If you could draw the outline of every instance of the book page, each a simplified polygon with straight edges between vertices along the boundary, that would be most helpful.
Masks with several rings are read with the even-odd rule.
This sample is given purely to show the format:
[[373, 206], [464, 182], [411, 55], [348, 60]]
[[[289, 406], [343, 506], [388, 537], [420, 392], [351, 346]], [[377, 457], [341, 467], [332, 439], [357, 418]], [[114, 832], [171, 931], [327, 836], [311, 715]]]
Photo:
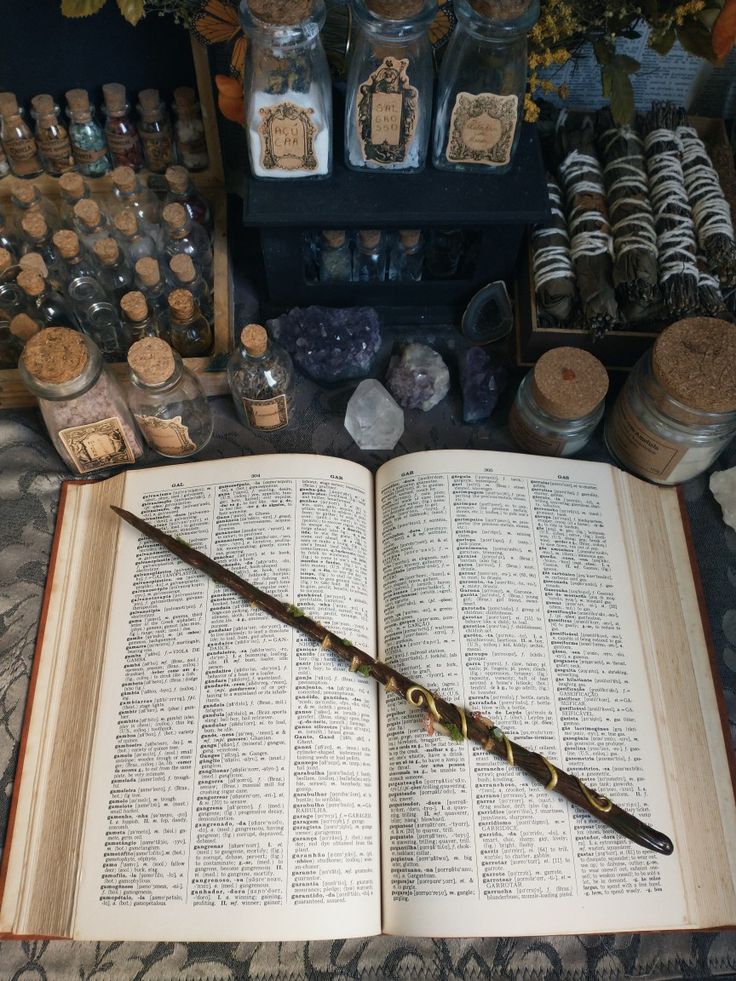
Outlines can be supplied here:
[[[390, 664], [429, 690], [494, 720], [515, 742], [540, 753], [644, 821], [672, 836], [675, 831], [636, 616], [611, 469], [601, 465], [516, 454], [444, 452], [406, 456], [381, 467], [376, 482], [378, 557], [379, 652]], [[683, 926], [688, 918], [678, 857], [661, 857], [629, 841], [477, 745], [426, 734], [421, 713], [394, 695], [381, 701], [382, 806], [384, 931], [437, 936], [510, 935], [641, 930]]]
[[[333, 655], [193, 569], [122, 523], [95, 747], [75, 935], [81, 938], [223, 940], [309, 939], [380, 932], [380, 907], [376, 703], [375, 683], [354, 674]], [[374, 650], [374, 590], [372, 477], [364, 468], [332, 459], [303, 456], [262, 456], [130, 473], [122, 506], [198, 548], [270, 594], [299, 608], [365, 650]]]

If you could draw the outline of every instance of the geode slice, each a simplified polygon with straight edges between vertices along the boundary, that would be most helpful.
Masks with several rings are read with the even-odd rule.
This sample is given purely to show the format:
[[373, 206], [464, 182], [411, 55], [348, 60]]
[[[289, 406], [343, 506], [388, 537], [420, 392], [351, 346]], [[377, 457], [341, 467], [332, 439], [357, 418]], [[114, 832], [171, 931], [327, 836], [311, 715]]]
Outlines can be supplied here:
[[393, 355], [389, 364], [386, 381], [386, 386], [401, 407], [410, 409], [419, 408], [426, 412], [440, 402], [448, 392], [450, 381], [449, 370], [440, 355], [429, 346], [418, 343], [409, 343], [403, 347], [400, 356]]
[[267, 323], [273, 338], [289, 351], [298, 367], [317, 382], [332, 382], [365, 376], [370, 370], [381, 343], [380, 327], [377, 313], [373, 308], [365, 307], [344, 309], [312, 306], [305, 308], [296, 308]]
[[490, 417], [508, 380], [508, 369], [504, 362], [491, 356], [487, 351], [480, 347], [471, 347], [466, 352], [461, 364], [461, 381], [463, 405], [463, 418], [466, 423], [472, 423]]

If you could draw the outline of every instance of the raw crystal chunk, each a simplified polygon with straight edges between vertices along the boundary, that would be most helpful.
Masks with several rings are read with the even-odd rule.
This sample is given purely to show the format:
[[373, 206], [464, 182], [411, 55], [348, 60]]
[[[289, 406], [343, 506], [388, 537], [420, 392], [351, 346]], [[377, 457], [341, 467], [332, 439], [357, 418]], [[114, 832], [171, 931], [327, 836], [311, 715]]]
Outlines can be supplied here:
[[344, 424], [354, 441], [362, 450], [392, 450], [404, 431], [404, 413], [381, 383], [374, 379], [366, 379], [359, 384], [348, 402]]
[[713, 473], [710, 478], [710, 488], [714, 496], [722, 508], [724, 522], [736, 531], [736, 467], [730, 469]]
[[420, 408], [424, 411], [428, 411], [443, 399], [449, 390], [449, 370], [439, 354], [427, 345], [416, 343], [409, 343], [403, 347], [400, 356], [393, 355], [389, 364], [386, 382], [387, 387], [400, 405], [409, 409]]
[[504, 363], [492, 357], [487, 351], [480, 347], [471, 347], [466, 352], [461, 365], [461, 381], [463, 404], [463, 418], [466, 423], [472, 423], [487, 418], [491, 415], [506, 384], [508, 373]]
[[295, 308], [268, 323], [272, 337], [289, 351], [298, 367], [318, 382], [331, 382], [364, 376], [369, 372], [381, 342], [378, 316], [374, 308], [364, 307], [343, 309], [311, 306], [306, 308]]

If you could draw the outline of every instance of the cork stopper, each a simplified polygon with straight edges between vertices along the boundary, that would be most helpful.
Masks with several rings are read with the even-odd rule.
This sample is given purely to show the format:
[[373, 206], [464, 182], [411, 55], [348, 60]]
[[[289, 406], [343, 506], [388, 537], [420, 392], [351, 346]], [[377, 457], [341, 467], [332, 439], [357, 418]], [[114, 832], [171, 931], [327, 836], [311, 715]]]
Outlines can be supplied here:
[[252, 323], [247, 325], [242, 329], [240, 339], [243, 346], [248, 354], [255, 357], [261, 357], [265, 352], [268, 345], [268, 336], [266, 330], [262, 325]]
[[48, 269], [43, 257], [38, 253], [34, 252], [30, 252], [23, 255], [19, 261], [20, 268], [25, 271], [30, 271], [39, 275], [45, 280], [48, 276]]
[[72, 381], [82, 373], [89, 361], [89, 354], [82, 335], [78, 332], [66, 327], [48, 327], [31, 337], [26, 344], [21, 355], [22, 363], [29, 374], [39, 382], [53, 384], [62, 384]]
[[42, 294], [45, 286], [43, 277], [33, 270], [28, 269], [20, 271], [15, 281], [27, 295], [34, 298]]
[[194, 301], [191, 291], [184, 289], [175, 289], [169, 295], [167, 299], [172, 316], [176, 319], [182, 321], [189, 319], [194, 314]]
[[38, 116], [43, 116], [54, 115], [56, 108], [54, 100], [52, 96], [48, 94], [40, 94], [33, 97], [31, 101], [32, 106]]
[[36, 241], [43, 239], [48, 234], [48, 227], [42, 214], [36, 211], [29, 211], [21, 218], [21, 225], [22, 229], [26, 235]]
[[189, 174], [185, 167], [178, 165], [173, 165], [166, 168], [165, 177], [167, 183], [172, 192], [181, 194], [185, 193], [189, 184]]
[[380, 230], [360, 230], [359, 235], [360, 240], [363, 245], [368, 248], [375, 248], [379, 243], [381, 235]]
[[310, 16], [312, 7], [310, 0], [248, 0], [247, 6], [253, 16], [265, 23], [277, 25], [299, 24]]
[[193, 88], [185, 86], [174, 88], [174, 101], [177, 107], [186, 109], [193, 108], [196, 104], [196, 94]]
[[135, 271], [143, 284], [148, 287], [156, 286], [160, 281], [160, 273], [158, 261], [150, 257], [143, 257], [136, 262], [135, 267]]
[[343, 230], [327, 229], [322, 231], [322, 236], [326, 243], [332, 247], [339, 247], [343, 245], [346, 239], [346, 232]]
[[89, 113], [90, 109], [90, 105], [89, 96], [87, 90], [80, 88], [71, 89], [66, 92], [66, 99], [70, 112], [74, 114], [82, 114]]
[[155, 89], [145, 89], [139, 92], [139, 103], [141, 111], [145, 115], [149, 115], [158, 112], [161, 104], [159, 90]]
[[189, 255], [181, 253], [174, 256], [170, 261], [170, 267], [179, 282], [186, 283], [190, 283], [195, 279], [196, 273], [193, 263]]
[[168, 380], [175, 370], [175, 362], [172, 350], [168, 343], [161, 338], [151, 337], [146, 337], [134, 343], [130, 348], [127, 355], [127, 360], [129, 365], [139, 379], [146, 384], [160, 384]]
[[134, 189], [136, 180], [135, 172], [132, 167], [124, 165], [113, 168], [111, 176], [113, 182], [118, 189], [122, 191], [129, 191]]
[[392, 20], [400, 20], [409, 18], [420, 13], [425, 5], [425, 0], [366, 0], [366, 7], [373, 13], [382, 18]]
[[29, 205], [33, 203], [36, 197], [36, 189], [33, 183], [17, 180], [12, 184], [11, 189], [12, 195], [16, 201], [24, 205]]
[[120, 300], [120, 306], [127, 319], [138, 324], [148, 317], [148, 309], [146, 300], [142, 292], [136, 291], [130, 291], [122, 296]]
[[471, 7], [480, 15], [494, 21], [507, 22], [517, 19], [526, 13], [530, 5], [529, 0], [469, 0]]
[[119, 249], [117, 241], [109, 236], [98, 240], [93, 243], [93, 250], [98, 259], [105, 265], [111, 265], [117, 261], [119, 257]]
[[187, 217], [186, 209], [181, 204], [175, 203], [170, 203], [164, 207], [162, 214], [163, 219], [170, 228], [175, 229], [181, 228], [186, 223]]
[[95, 201], [89, 198], [82, 198], [74, 204], [73, 212], [83, 225], [90, 229], [94, 229], [101, 221], [101, 213], [99, 207]]
[[25, 313], [19, 313], [12, 318], [9, 325], [9, 329], [11, 333], [25, 344], [40, 331], [40, 327], [38, 323]]
[[724, 413], [736, 411], [736, 325], [716, 318], [695, 317], [683, 319], [667, 327], [656, 340], [652, 354], [652, 366], [655, 377], [666, 391], [679, 402], [693, 409], [710, 413]]
[[134, 211], [129, 208], [125, 208], [116, 214], [113, 220], [116, 229], [123, 235], [134, 235], [138, 227], [137, 219]]
[[4, 273], [13, 263], [13, 258], [10, 252], [6, 249], [0, 247], [0, 274]]
[[419, 241], [421, 233], [420, 229], [403, 229], [399, 231], [399, 238], [401, 243], [406, 247], [414, 247]]
[[74, 231], [63, 229], [54, 233], [52, 240], [62, 258], [67, 259], [71, 259], [75, 257], [79, 254], [79, 240], [77, 235]]
[[15, 94], [10, 92], [0, 92], [0, 115], [7, 117], [19, 114], [19, 107]]
[[59, 179], [59, 185], [65, 193], [69, 196], [77, 199], [82, 197], [84, 193], [84, 181], [80, 174], [70, 171], [63, 174]]
[[584, 417], [593, 411], [607, 394], [609, 380], [606, 370], [599, 360], [587, 351], [570, 347], [560, 347], [547, 352], [540, 358], [533, 369], [532, 386], [534, 397], [541, 409], [551, 415], [563, 419], [575, 419]]
[[110, 82], [102, 85], [102, 89], [105, 106], [108, 112], [119, 112], [124, 111], [126, 103], [126, 94], [125, 85], [118, 83]]

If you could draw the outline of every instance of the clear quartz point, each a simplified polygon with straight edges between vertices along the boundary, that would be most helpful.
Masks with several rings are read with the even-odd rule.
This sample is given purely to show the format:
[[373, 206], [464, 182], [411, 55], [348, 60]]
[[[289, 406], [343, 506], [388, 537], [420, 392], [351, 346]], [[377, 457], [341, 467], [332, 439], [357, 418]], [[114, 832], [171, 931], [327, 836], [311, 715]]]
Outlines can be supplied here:
[[364, 450], [392, 450], [404, 432], [404, 412], [381, 383], [374, 379], [367, 379], [360, 382], [348, 403], [344, 423], [345, 427], [357, 445]]

